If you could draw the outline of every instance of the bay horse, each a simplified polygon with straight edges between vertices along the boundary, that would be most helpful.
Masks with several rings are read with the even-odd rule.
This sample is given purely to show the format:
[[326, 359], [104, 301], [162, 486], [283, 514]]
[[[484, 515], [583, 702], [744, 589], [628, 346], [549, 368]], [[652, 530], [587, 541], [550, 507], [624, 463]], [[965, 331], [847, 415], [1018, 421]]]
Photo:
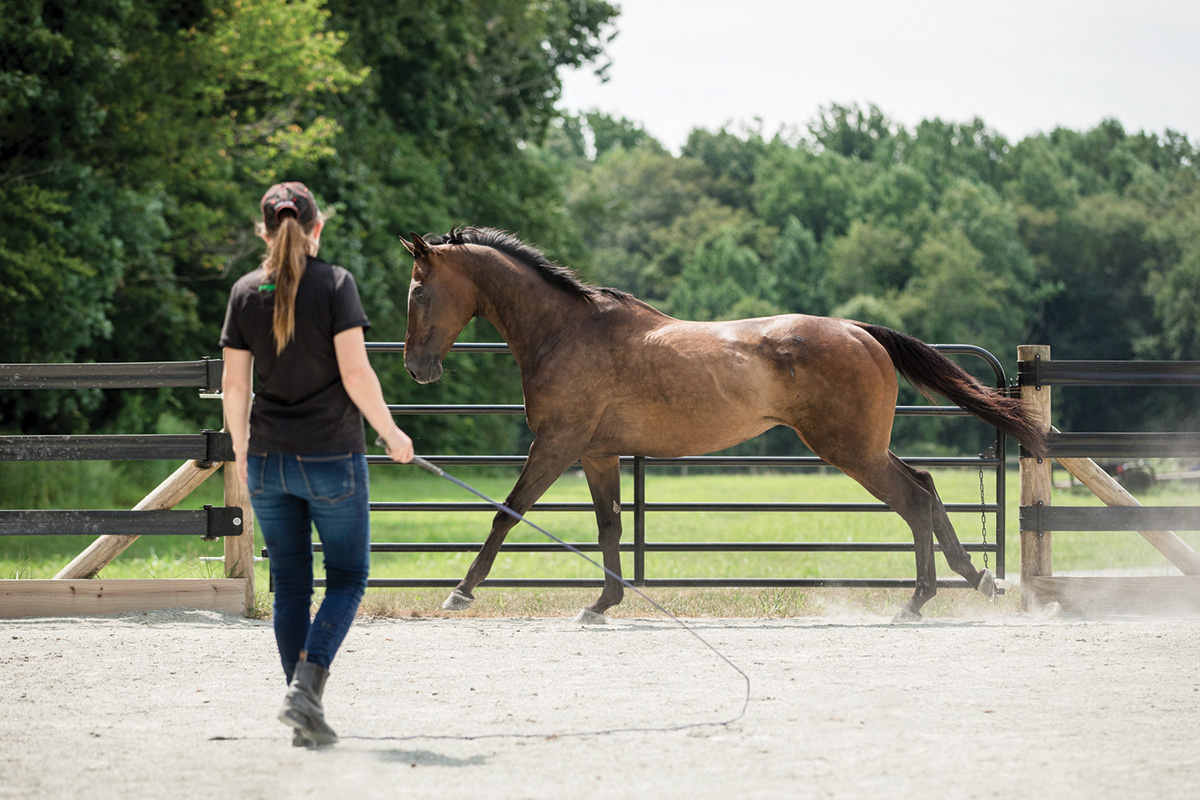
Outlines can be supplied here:
[[[915, 542], [916, 589], [895, 620], [919, 620], [921, 607], [937, 593], [933, 540], [935, 535], [951, 568], [989, 598], [996, 590], [990, 571], [976, 569], [957, 537], [929, 473], [906, 465], [889, 450], [898, 387], [897, 372], [928, 397], [937, 392], [1020, 442], [1033, 454], [1045, 454], [1044, 436], [1016, 399], [985, 387], [935, 349], [913, 337], [882, 327], [849, 320], [794, 314], [731, 321], [703, 322], [677, 320], [624, 292], [585, 284], [576, 274], [505, 231], [470, 227], [402, 243], [413, 257], [404, 358], [407, 371], [420, 384], [440, 379], [443, 359], [467, 323], [476, 316], [489, 320], [507, 343], [520, 371], [528, 426], [535, 435], [525, 465], [505, 504], [523, 515], [567, 468], [580, 461], [594, 502], [604, 566], [619, 576], [620, 507], [618, 458], [623, 455], [674, 457], [704, 454], [732, 447], [778, 425], [789, 426], [814, 453], [849, 476], [905, 519]], [[515, 518], [498, 511], [484, 545], [442, 608], [461, 611], [474, 601], [474, 590], [486, 577]], [[604, 623], [604, 612], [623, 600], [623, 584], [607, 574], [601, 596], [576, 619], [584, 623]]]

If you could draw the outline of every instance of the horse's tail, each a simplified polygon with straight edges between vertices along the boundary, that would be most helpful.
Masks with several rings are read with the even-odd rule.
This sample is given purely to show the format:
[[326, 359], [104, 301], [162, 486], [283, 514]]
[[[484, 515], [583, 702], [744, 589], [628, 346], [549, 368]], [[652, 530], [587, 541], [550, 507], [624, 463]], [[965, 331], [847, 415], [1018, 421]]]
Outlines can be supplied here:
[[914, 337], [880, 326], [858, 323], [860, 327], [874, 338], [885, 348], [898, 372], [925, 396], [932, 398], [931, 393], [937, 393], [952, 401], [971, 414], [1017, 439], [1033, 456], [1044, 457], [1047, 453], [1046, 437], [1041, 427], [1031, 419], [1027, 409], [1019, 399], [1008, 396], [999, 390], [983, 386], [960, 367], [931, 346]]

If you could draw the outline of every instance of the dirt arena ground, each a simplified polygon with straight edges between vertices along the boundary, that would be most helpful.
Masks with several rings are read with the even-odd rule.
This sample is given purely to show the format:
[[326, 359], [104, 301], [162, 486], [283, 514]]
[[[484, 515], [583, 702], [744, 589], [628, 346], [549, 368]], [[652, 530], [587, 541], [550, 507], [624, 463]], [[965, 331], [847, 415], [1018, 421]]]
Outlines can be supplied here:
[[583, 628], [564, 618], [367, 620], [354, 627], [335, 664], [326, 693], [327, 716], [344, 740], [320, 752], [290, 747], [290, 731], [274, 719], [283, 691], [269, 623], [197, 611], [167, 611], [101, 617], [4, 620], [0, 630], [0, 798], [384, 798], [910, 798], [1194, 798], [1200, 788], [1200, 621], [1193, 619], [1073, 619], [1009, 613], [895, 626], [887, 618], [856, 615], [767, 620], [695, 619], [688, 624], [749, 677], [749, 703], [745, 679], [693, 636], [668, 619], [620, 619], [605, 627]]

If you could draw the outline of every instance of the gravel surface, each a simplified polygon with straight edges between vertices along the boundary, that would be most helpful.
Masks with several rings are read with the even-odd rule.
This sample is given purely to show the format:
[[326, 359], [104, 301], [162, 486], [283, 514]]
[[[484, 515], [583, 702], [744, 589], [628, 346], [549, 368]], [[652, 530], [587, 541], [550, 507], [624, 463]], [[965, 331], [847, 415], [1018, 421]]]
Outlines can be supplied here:
[[1200, 621], [1193, 619], [1071, 619], [1006, 613], [893, 626], [888, 619], [861, 615], [784, 619], [694, 619], [687, 624], [738, 669], [670, 619], [620, 619], [598, 628], [547, 618], [363, 620], [353, 628], [332, 670], [326, 693], [327, 719], [343, 738], [336, 746], [314, 751], [290, 746], [290, 730], [274, 719], [284, 690], [269, 623], [201, 611], [169, 610], [121, 616], [0, 620], [0, 798], [279, 798], [283, 797], [666, 798], [1193, 798], [1200, 783]]

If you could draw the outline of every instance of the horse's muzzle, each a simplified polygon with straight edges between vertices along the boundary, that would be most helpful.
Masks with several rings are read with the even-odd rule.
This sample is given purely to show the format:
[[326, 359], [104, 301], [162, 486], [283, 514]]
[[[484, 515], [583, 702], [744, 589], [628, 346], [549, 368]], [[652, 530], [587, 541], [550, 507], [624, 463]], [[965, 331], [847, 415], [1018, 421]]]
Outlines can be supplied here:
[[432, 359], [415, 359], [411, 361], [405, 358], [405, 366], [412, 379], [421, 384], [427, 384], [437, 381], [441, 377], [443, 370], [440, 360]]

